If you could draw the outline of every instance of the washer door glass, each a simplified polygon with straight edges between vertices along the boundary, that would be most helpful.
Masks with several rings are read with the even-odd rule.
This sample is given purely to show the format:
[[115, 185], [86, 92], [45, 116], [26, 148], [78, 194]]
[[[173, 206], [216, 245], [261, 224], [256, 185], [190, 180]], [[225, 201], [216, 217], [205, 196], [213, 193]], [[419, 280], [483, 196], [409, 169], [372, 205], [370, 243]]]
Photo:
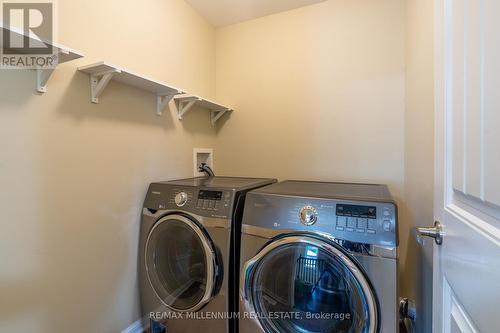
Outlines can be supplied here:
[[151, 231], [146, 244], [146, 267], [149, 280], [153, 289], [165, 305], [176, 311], [192, 311], [196, 310], [205, 304], [211, 296], [213, 291], [214, 254], [209, 240], [198, 225], [186, 217], [178, 215], [172, 215], [160, 220]]
[[261, 324], [267, 332], [282, 332], [363, 333], [373, 333], [376, 329], [376, 305], [372, 291], [363, 274], [355, 263], [336, 246], [311, 237], [291, 237], [291, 240], [282, 239], [278, 245], [272, 243], [263, 249], [264, 254], [254, 266], [249, 295], [255, 311]]

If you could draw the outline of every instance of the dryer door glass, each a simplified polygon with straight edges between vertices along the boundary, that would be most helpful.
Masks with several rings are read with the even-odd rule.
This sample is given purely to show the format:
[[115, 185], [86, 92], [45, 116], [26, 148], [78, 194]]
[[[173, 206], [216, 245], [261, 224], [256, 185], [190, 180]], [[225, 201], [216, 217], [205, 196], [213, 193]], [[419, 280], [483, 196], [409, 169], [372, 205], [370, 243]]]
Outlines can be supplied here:
[[313, 332], [332, 333], [336, 332], [355, 333], [376, 333], [377, 309], [375, 298], [365, 276], [358, 267], [338, 246], [310, 237], [290, 237], [271, 244], [262, 250], [260, 256], [253, 268], [253, 277], [249, 280], [251, 284], [248, 288], [252, 304], [261, 324], [267, 332]]
[[214, 256], [210, 242], [208, 238], [197, 224], [183, 216], [176, 215], [167, 217], [157, 223], [150, 233], [146, 246], [146, 265], [149, 280], [156, 294], [166, 306], [176, 311], [193, 311], [204, 305], [212, 295], [214, 283], [213, 279], [214, 273]]

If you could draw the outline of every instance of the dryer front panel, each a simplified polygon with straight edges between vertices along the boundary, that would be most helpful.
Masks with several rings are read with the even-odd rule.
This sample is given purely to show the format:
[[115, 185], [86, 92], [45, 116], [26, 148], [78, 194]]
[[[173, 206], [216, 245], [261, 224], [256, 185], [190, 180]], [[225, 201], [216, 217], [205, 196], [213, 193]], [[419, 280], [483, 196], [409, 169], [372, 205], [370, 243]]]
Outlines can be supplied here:
[[201, 225], [183, 215], [173, 214], [164, 217], [158, 221], [150, 231], [146, 244], [145, 258], [146, 272], [152, 288], [162, 303], [172, 310], [179, 312], [196, 311], [205, 305], [212, 297], [217, 286], [217, 263], [216, 252], [210, 238]]
[[253, 258], [245, 263], [242, 273], [242, 294], [247, 312], [246, 316], [255, 318], [263, 331], [271, 333], [278, 332], [296, 333], [321, 332], [371, 333], [377, 332], [378, 320], [378, 308], [375, 295], [363, 271], [344, 251], [334, 244], [318, 238], [306, 236], [287, 236], [276, 240], [268, 244]]

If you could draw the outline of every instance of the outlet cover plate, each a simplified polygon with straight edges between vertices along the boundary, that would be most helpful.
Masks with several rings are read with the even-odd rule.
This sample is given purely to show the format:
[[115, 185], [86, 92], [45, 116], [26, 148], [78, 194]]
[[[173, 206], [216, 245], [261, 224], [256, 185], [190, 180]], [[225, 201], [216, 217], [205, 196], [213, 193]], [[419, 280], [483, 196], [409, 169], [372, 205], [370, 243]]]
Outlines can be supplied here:
[[193, 148], [193, 169], [194, 177], [206, 176], [205, 172], [200, 172], [198, 167], [201, 163], [205, 163], [215, 172], [213, 160], [213, 154], [214, 156], [213, 149], [211, 148]]

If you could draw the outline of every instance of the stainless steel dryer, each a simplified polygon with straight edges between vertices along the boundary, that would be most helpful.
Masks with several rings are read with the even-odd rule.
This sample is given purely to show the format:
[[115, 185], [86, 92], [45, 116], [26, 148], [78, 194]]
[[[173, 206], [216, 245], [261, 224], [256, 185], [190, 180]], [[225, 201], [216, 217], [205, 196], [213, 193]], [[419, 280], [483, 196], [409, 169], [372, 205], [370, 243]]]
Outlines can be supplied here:
[[307, 333], [311, 332], [374, 333], [397, 333], [398, 312], [397, 263], [397, 208], [386, 186], [379, 185], [316, 182], [286, 181], [248, 192], [245, 205], [242, 229], [241, 252], [240, 310], [239, 333], [246, 333]]
[[241, 217], [246, 191], [273, 183], [272, 179], [233, 178], [227, 177], [202, 177], [150, 184], [144, 205], [141, 225], [139, 265], [139, 270], [142, 312], [145, 317], [150, 319], [155, 329], [160, 327], [170, 333], [210, 333], [233, 332], [237, 323], [231, 319], [230, 313], [236, 309], [237, 296], [236, 278], [239, 266], [235, 256], [240, 233]]

